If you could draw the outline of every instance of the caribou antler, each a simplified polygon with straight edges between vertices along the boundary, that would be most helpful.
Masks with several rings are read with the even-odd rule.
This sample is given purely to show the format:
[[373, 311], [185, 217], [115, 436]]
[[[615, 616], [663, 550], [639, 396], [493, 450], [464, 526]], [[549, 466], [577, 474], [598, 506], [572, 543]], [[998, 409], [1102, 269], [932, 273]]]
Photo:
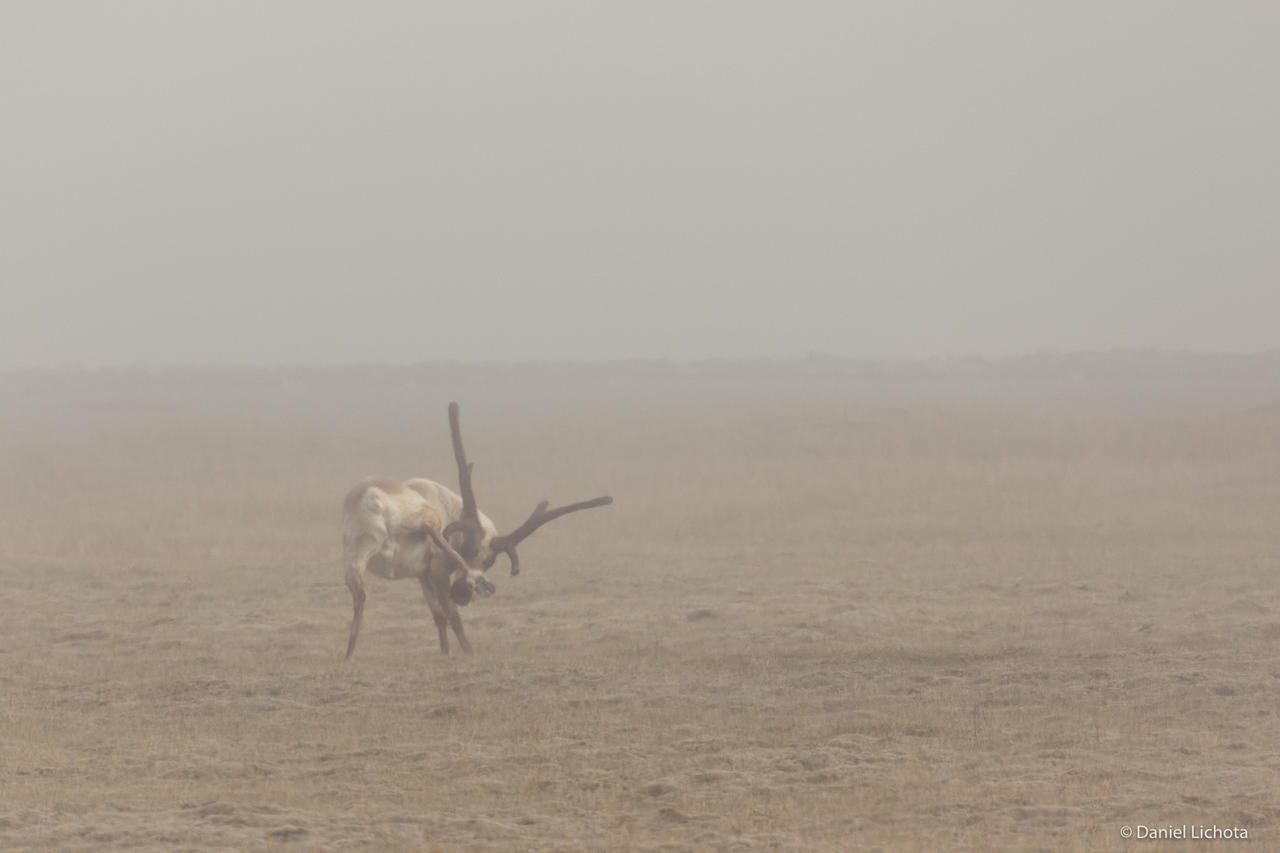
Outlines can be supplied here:
[[465, 539], [458, 551], [468, 559], [474, 557], [478, 550], [483, 536], [483, 530], [479, 521], [478, 510], [471, 479], [473, 464], [467, 461], [462, 441], [459, 419], [459, 408], [457, 402], [451, 402], [449, 406], [449, 417], [454, 455], [458, 470], [460, 492], [463, 502], [461, 518], [451, 523], [444, 529], [443, 534], [446, 538], [455, 531], [462, 531]]
[[602, 496], [596, 498], [547, 510], [549, 502], [542, 501], [522, 525], [510, 533], [493, 537], [490, 542], [491, 549], [495, 552], [505, 552], [510, 559], [512, 576], [519, 573], [519, 561], [516, 546], [540, 527], [561, 516], [578, 511], [612, 504], [612, 496]]

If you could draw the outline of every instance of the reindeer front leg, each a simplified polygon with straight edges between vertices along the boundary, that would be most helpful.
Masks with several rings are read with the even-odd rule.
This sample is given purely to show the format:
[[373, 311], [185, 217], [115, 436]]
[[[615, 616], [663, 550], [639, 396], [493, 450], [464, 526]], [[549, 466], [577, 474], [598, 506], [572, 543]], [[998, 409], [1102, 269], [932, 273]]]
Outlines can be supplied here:
[[454, 562], [441, 555], [434, 555], [428, 558], [427, 568], [419, 578], [425, 599], [431, 611], [439, 636], [441, 650], [443, 654], [449, 654], [448, 627], [452, 627], [463, 653], [472, 654], [472, 648], [463, 631], [459, 612], [451, 594], [451, 587], [456, 571], [450, 571]]
[[440, 551], [434, 554], [428, 553], [425, 567], [420, 582], [439, 634], [442, 653], [448, 654], [447, 626], [452, 627], [463, 653], [472, 654], [472, 648], [465, 635], [458, 610], [451, 593], [454, 582], [466, 580], [470, 572], [465, 560], [431, 524], [425, 524], [424, 531]]
[[436, 589], [436, 585], [429, 569], [418, 577], [425, 600], [431, 612], [433, 620], [438, 631], [440, 648], [442, 653], [447, 655], [449, 651], [448, 630], [448, 621]]
[[472, 648], [464, 633], [459, 611], [451, 595], [451, 573], [439, 573], [434, 579], [437, 585], [437, 592], [443, 603], [445, 615], [457, 638], [460, 646], [464, 653], [471, 654]]

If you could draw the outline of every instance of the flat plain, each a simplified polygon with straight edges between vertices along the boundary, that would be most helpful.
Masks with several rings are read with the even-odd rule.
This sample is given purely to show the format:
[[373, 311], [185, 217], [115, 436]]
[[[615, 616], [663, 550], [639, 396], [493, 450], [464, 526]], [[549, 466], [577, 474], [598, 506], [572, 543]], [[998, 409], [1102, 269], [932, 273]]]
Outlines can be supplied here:
[[[0, 849], [663, 850], [1141, 850], [1152, 843], [1122, 837], [1122, 827], [1244, 828], [1256, 850], [1280, 845], [1280, 362], [1114, 358], [881, 369], [822, 360], [759, 364], [25, 372], [0, 379]], [[353, 660], [342, 661], [351, 606], [340, 563], [340, 503], [345, 489], [366, 474], [455, 481], [444, 407], [459, 400], [480, 506], [502, 526], [515, 527], [542, 498], [557, 504], [609, 492], [615, 505], [555, 521], [521, 547], [522, 574], [490, 570], [499, 592], [462, 610], [475, 655], [441, 655], [417, 584], [370, 579], [365, 626]], [[1189, 841], [1178, 849], [1235, 850], [1241, 843]]]

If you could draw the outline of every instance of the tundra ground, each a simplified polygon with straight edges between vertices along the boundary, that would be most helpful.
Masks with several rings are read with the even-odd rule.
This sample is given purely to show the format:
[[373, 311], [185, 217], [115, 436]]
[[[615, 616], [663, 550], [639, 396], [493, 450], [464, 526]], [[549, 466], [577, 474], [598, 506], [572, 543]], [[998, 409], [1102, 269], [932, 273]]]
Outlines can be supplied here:
[[[1243, 827], [1254, 844], [1280, 846], [1280, 407], [1253, 399], [1172, 394], [892, 392], [892, 382], [842, 395], [831, 378], [797, 377], [772, 396], [716, 374], [596, 377], [595, 391], [554, 375], [530, 386], [473, 369], [461, 390], [430, 377], [356, 382], [343, 375], [112, 377], [51, 389], [10, 381], [0, 448], [0, 841], [3, 849], [812, 850], [1135, 850], [1121, 827]], [[475, 656], [441, 656], [417, 583], [370, 580], [365, 626], [353, 661], [342, 662], [351, 607], [340, 563], [340, 505], [345, 489], [365, 474], [455, 480], [443, 402], [460, 399], [479, 503], [502, 526], [515, 527], [541, 498], [560, 503], [609, 492], [616, 504], [554, 522], [522, 546], [522, 575], [494, 566], [497, 594], [462, 611]], [[1187, 842], [1191, 849], [1236, 850], [1238, 842]], [[360, 385], [359, 400], [331, 390]]]

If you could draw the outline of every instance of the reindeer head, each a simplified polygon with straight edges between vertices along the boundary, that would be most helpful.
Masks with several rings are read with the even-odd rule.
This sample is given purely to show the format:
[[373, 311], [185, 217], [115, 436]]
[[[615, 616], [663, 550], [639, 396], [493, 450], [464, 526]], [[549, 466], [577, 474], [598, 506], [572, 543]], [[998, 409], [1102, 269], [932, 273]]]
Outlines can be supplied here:
[[[605, 496], [548, 510], [549, 502], [543, 500], [524, 523], [510, 533], [494, 534], [481, 524], [472, 484], [473, 464], [467, 461], [463, 447], [459, 421], [459, 410], [456, 401], [449, 405], [449, 416], [454, 454], [458, 470], [460, 491], [463, 503], [462, 516], [445, 527], [444, 532], [445, 537], [457, 536], [454, 547], [472, 567], [479, 566], [483, 572], [491, 568], [500, 553], [509, 557], [512, 576], [519, 574], [520, 568], [517, 545], [546, 523], [572, 512], [612, 504], [611, 496]], [[460, 605], [470, 601], [470, 588], [462, 591], [463, 580], [454, 584], [454, 601]], [[474, 570], [467, 575], [478, 574], [483, 581], [483, 574]]]

